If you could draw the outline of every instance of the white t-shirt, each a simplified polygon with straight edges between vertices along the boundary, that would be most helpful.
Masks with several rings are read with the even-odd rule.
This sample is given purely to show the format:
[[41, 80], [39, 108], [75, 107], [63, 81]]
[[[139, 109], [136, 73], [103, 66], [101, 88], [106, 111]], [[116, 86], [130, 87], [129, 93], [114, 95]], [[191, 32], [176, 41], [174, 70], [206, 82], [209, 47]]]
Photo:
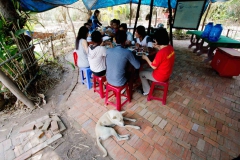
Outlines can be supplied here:
[[90, 45], [88, 48], [89, 51], [88, 56], [88, 60], [90, 65], [90, 69], [94, 72], [100, 72], [104, 70], [106, 70], [106, 48], [103, 46], [96, 46]]
[[143, 40], [140, 42], [139, 38], [137, 38], [137, 43], [140, 44], [140, 45], [145, 47], [146, 46], [152, 48], [153, 46], [151, 38], [149, 36], [145, 36]]

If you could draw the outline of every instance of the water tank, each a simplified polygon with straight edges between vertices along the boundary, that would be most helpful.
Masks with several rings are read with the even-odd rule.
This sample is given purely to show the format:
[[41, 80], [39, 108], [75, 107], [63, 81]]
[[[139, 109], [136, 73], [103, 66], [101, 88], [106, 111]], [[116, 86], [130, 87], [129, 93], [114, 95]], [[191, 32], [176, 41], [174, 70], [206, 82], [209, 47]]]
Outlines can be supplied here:
[[208, 38], [210, 33], [213, 26], [213, 22], [209, 22], [205, 27], [203, 33], [201, 35], [202, 38]]
[[219, 39], [221, 35], [223, 28], [221, 24], [216, 24], [212, 29], [209, 35], [209, 41], [213, 42], [217, 42]]

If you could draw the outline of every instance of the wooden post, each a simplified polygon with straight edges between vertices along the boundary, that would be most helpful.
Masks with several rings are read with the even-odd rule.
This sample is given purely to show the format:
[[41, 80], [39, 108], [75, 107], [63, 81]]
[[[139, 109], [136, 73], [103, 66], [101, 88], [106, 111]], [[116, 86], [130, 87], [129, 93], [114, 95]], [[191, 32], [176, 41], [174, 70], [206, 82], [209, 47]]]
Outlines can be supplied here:
[[158, 8], [156, 8], [156, 14], [155, 21], [155, 25], [154, 25], [156, 28], [157, 24], [157, 14]]
[[129, 24], [129, 28], [131, 25], [132, 13], [132, 1], [130, 1], [130, 15]]
[[153, 6], [154, 0], [151, 0], [150, 7], [150, 12], [149, 21], [147, 33], [149, 35], [150, 34], [151, 24], [152, 16]]
[[169, 14], [168, 21], [169, 19], [170, 33], [170, 43], [173, 47], [173, 42], [172, 29], [172, 13], [171, 0], [168, 0], [168, 4]]
[[210, 9], [211, 5], [211, 1], [210, 1], [208, 6], [206, 14], [204, 18], [201, 30], [202, 31], [205, 25], [205, 22]]
[[141, 0], [139, 0], [139, 1], [137, 9], [136, 17], [134, 27], [133, 36], [133, 38], [135, 33], [137, 22], [139, 17], [139, 13], [141, 4]]
[[68, 7], [66, 7], [67, 9], [67, 13], [72, 26], [72, 29], [76, 40], [76, 35], [74, 26], [71, 18], [69, 12]]
[[53, 42], [53, 37], [51, 35], [50, 38], [51, 46], [53, 58], [55, 59], [55, 56]]
[[18, 99], [25, 104], [28, 108], [33, 109], [34, 109], [34, 105], [32, 101], [27, 98], [19, 89], [12, 81], [12, 80], [5, 75], [4, 72], [3, 73], [1, 69], [0, 72], [0, 80], [3, 84], [5, 86], [14, 94], [17, 98]]

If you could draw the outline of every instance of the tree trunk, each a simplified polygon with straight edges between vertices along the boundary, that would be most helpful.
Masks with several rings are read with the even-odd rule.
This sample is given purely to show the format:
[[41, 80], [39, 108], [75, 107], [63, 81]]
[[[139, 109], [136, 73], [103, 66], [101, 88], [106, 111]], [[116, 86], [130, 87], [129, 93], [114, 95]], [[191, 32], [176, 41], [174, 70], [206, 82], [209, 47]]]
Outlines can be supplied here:
[[[20, 17], [16, 11], [13, 4], [11, 0], [0, 0], [0, 13], [3, 17], [4, 20], [8, 22], [13, 22], [13, 24], [9, 30], [12, 30], [13, 32], [13, 33], [22, 28], [25, 22], [22, 23], [21, 21], [26, 21], [22, 19], [20, 19]], [[29, 49], [22, 54], [23, 56], [24, 62], [25, 62], [27, 67], [30, 68], [30, 76], [31, 77], [35, 76], [31, 74], [35, 74], [38, 70], [38, 66], [36, 62], [35, 64], [36, 59], [34, 55], [33, 50]], [[17, 38], [13, 36], [15, 35], [12, 35], [15, 40], [16, 45], [17, 44], [20, 51], [25, 49], [29, 47], [29, 42], [27, 42], [23, 34], [22, 35], [21, 33], [20, 38], [16, 39]]]
[[12, 81], [10, 78], [8, 78], [0, 69], [0, 80], [3, 84], [5, 86], [12, 92], [15, 96], [29, 108], [32, 109], [34, 109], [34, 105], [33, 102], [28, 99], [18, 88]]
[[5, 19], [7, 21], [11, 21], [15, 23], [16, 23], [16, 21], [19, 17], [19, 15], [17, 13], [11, 0], [0, 0], [0, 11], [2, 15]]

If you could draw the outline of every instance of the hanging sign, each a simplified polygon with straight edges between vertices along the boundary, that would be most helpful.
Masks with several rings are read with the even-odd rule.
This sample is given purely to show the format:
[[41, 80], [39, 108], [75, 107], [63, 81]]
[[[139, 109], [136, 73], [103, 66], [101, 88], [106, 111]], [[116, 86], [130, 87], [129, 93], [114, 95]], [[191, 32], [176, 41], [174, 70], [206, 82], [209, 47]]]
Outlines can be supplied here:
[[205, 4], [206, 4], [206, 0], [177, 0], [177, 4], [175, 13], [174, 15], [173, 28], [186, 29], [190, 29], [197, 30], [203, 13]]

